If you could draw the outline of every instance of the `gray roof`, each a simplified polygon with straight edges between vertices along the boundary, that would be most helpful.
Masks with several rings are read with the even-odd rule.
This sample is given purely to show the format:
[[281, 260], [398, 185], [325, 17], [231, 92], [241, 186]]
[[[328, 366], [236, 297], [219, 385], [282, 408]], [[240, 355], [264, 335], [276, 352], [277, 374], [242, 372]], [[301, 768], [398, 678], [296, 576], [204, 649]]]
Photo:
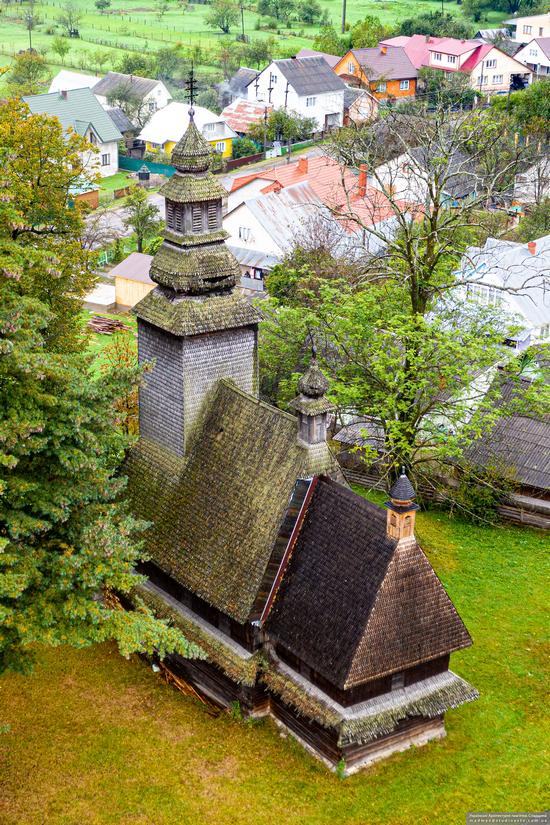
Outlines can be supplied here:
[[133, 94], [138, 95], [142, 98], [148, 94], [157, 86], [160, 81], [153, 79], [113, 72], [108, 72], [93, 88], [94, 94], [106, 97], [121, 86], [130, 87]]
[[251, 69], [247, 67], [239, 67], [236, 73], [229, 79], [229, 86], [232, 92], [244, 98], [247, 98], [247, 86], [255, 79], [258, 74], [256, 70]]
[[299, 96], [336, 92], [345, 90], [345, 85], [341, 78], [336, 75], [323, 57], [305, 57], [303, 58], [292, 58], [274, 61], [289, 83]]
[[340, 60], [342, 58], [339, 56], [326, 53], [316, 50], [306, 48], [302, 48], [296, 55], [297, 58], [312, 57], [322, 57], [327, 63], [331, 68], [334, 68]]
[[149, 274], [153, 256], [144, 253], [132, 252], [112, 269], [110, 273], [112, 277], [119, 277], [128, 280], [136, 281], [144, 283], [153, 284]]
[[358, 88], [354, 88], [346, 86], [344, 94], [344, 106], [347, 110], [363, 93], [364, 95], [364, 90]]
[[405, 472], [402, 473], [392, 486], [389, 492], [390, 497], [399, 501], [413, 500], [416, 496], [416, 494], [413, 486]]
[[397, 47], [387, 46], [384, 53], [380, 47], [357, 49], [351, 51], [370, 80], [388, 80], [417, 78], [417, 70], [412, 64], [403, 47]]
[[117, 107], [106, 109], [106, 111], [110, 118], [121, 133], [133, 131], [137, 132], [138, 131], [137, 127], [133, 124], [121, 108]]
[[85, 135], [89, 127], [93, 128], [102, 143], [121, 140], [122, 135], [107, 113], [101, 106], [89, 87], [67, 91], [62, 93], [58, 92], [23, 97], [32, 114], [47, 114], [58, 118], [64, 130], [71, 128], [80, 135]]
[[[476, 191], [477, 184], [480, 178], [476, 170], [475, 164], [467, 154], [456, 149], [449, 155], [445, 172], [447, 179], [445, 183], [446, 187], [446, 193], [454, 198], [461, 198], [469, 196]], [[428, 158], [427, 150], [423, 147], [417, 147], [410, 150], [409, 154], [417, 163], [426, 167], [433, 158]]]

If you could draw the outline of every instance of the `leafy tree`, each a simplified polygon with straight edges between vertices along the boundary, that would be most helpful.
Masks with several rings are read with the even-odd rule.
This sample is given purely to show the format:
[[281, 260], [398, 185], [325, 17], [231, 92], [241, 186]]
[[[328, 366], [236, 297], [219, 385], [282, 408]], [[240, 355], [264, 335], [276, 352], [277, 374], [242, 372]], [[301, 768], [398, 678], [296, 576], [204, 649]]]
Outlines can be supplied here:
[[143, 55], [135, 53], [126, 53], [122, 58], [117, 69], [122, 73], [132, 75], [149, 76], [153, 73], [154, 67], [151, 59]]
[[533, 83], [524, 90], [511, 93], [508, 98], [501, 96], [494, 96], [491, 102], [494, 110], [498, 112], [509, 112], [512, 124], [515, 129], [545, 140], [550, 140], [550, 80], [544, 79]]
[[51, 46], [52, 50], [60, 59], [63, 65], [64, 65], [66, 55], [67, 55], [71, 48], [69, 41], [64, 37], [58, 35], [54, 39]]
[[280, 140], [287, 141], [292, 141], [309, 138], [317, 130], [316, 121], [312, 118], [304, 117], [295, 112], [290, 112], [284, 109], [270, 110], [266, 127], [263, 120], [252, 125], [249, 131], [249, 138], [263, 145], [264, 133], [268, 141]]
[[[279, 272], [275, 286], [280, 300], [273, 300], [266, 332], [270, 345], [297, 352], [299, 341], [288, 341], [288, 329], [312, 331], [332, 380], [331, 392], [340, 409], [376, 423], [383, 428], [387, 471], [392, 475], [403, 464], [426, 476], [435, 463], [460, 461], [464, 448], [503, 413], [503, 407], [495, 403], [498, 388], [480, 391], [474, 382], [478, 369], [491, 371], [499, 361], [508, 361], [502, 344], [513, 324], [499, 306], [483, 306], [465, 298], [464, 292], [470, 276], [460, 274], [461, 257], [483, 232], [487, 204], [505, 197], [520, 160], [520, 150], [506, 133], [505, 123], [484, 112], [454, 113], [443, 106], [417, 120], [409, 143], [402, 119], [389, 112], [385, 119], [386, 128], [396, 128], [401, 155], [407, 153], [412, 181], [424, 180], [425, 186], [415, 208], [399, 187], [404, 161], [381, 168], [373, 158], [378, 136], [370, 129], [354, 130], [349, 143], [337, 134], [331, 152], [354, 167], [366, 162], [381, 197], [364, 202], [369, 219], [362, 219], [355, 208], [353, 191], [348, 192], [349, 201], [334, 211], [339, 221], [352, 222], [368, 241], [376, 238], [384, 247], [384, 254], [346, 263], [354, 277], [336, 262], [334, 274], [341, 273], [341, 281], [317, 276], [310, 264], [309, 271], [289, 272], [286, 282]], [[475, 180], [471, 195], [450, 208], [447, 197], [458, 172]], [[281, 386], [292, 378], [293, 361], [284, 372], [276, 353], [269, 357], [277, 366], [277, 376], [264, 379]], [[381, 204], [394, 216], [392, 225], [376, 221]], [[526, 291], [530, 276], [525, 272]], [[513, 362], [509, 373], [515, 377]]]
[[236, 25], [240, 18], [239, 7], [231, 0], [213, 0], [210, 7], [210, 10], [205, 17], [205, 22], [210, 28], [219, 29], [225, 34], [229, 33], [232, 26]]
[[112, 89], [107, 96], [107, 100], [110, 106], [121, 108], [129, 119], [134, 123], [143, 127], [151, 115], [148, 105], [142, 96], [136, 91], [132, 85], [131, 80], [123, 80]]
[[257, 10], [259, 14], [272, 17], [279, 21], [288, 22], [293, 14], [296, 10], [296, 4], [295, 0], [258, 0]]
[[58, 21], [66, 31], [67, 35], [70, 36], [72, 32], [78, 30], [78, 27], [83, 15], [79, 7], [70, 2], [67, 2], [61, 7], [62, 11], [58, 18]]
[[550, 234], [550, 197], [545, 199], [531, 207], [523, 219], [521, 220], [517, 229], [517, 236], [520, 241], [527, 242], [549, 234]]
[[29, 114], [27, 107], [14, 100], [0, 108], [0, 157], [4, 192], [0, 204], [0, 544], [0, 670], [25, 670], [31, 662], [30, 644], [83, 646], [115, 638], [122, 651], [190, 650], [182, 636], [143, 610], [131, 614], [110, 609], [100, 596], [105, 589], [129, 590], [137, 580], [132, 570], [141, 553], [135, 537], [138, 526], [120, 500], [125, 481], [114, 474], [127, 442], [123, 435], [119, 400], [140, 377], [135, 366], [113, 370], [97, 381], [90, 373], [85, 339], [80, 333], [82, 307], [75, 295], [85, 288], [82, 270], [87, 268], [87, 256], [77, 240], [82, 218], [79, 208], [70, 208], [68, 193], [76, 181], [86, 177], [81, 155], [86, 141], [76, 134], [65, 135], [57, 118]]
[[106, 11], [111, 5], [111, 0], [95, 0], [94, 4], [97, 9], [102, 13]]
[[354, 48], [364, 48], [377, 46], [378, 42], [388, 37], [390, 33], [390, 29], [382, 24], [380, 20], [376, 17], [367, 15], [363, 20], [359, 21], [352, 27], [350, 32], [351, 38], [351, 43]]
[[29, 34], [29, 49], [32, 49], [32, 32], [41, 21], [33, 1], [31, 1], [26, 9], [25, 9], [23, 17], [26, 28]]
[[157, 51], [155, 57], [155, 67], [156, 71], [154, 76], [160, 79], [170, 81], [174, 79], [177, 75], [181, 76], [187, 68], [187, 61], [178, 55], [178, 51], [176, 47], [168, 47]]
[[219, 96], [217, 90], [213, 88], [209, 88], [199, 92], [196, 97], [196, 104], [208, 109], [218, 115], [221, 111], [219, 103]]
[[104, 50], [98, 49], [91, 53], [91, 56], [94, 68], [97, 73], [101, 73], [105, 65], [109, 62], [110, 58], [110, 53]]
[[452, 16], [449, 13], [438, 11], [422, 14], [415, 18], [408, 19], [401, 21], [396, 30], [395, 34], [410, 36], [414, 34], [421, 34], [434, 36], [451, 37], [459, 39], [468, 39], [472, 34], [472, 28], [465, 22]]
[[469, 75], [462, 72], [445, 73], [440, 70], [423, 67], [418, 71], [419, 83], [422, 90], [423, 102], [420, 106], [427, 104], [431, 106], [462, 106], [466, 108], [474, 104], [477, 92], [472, 88]]
[[299, 20], [309, 25], [313, 24], [320, 20], [323, 10], [318, 0], [301, 0], [297, 7], [296, 13]]
[[224, 40], [220, 43], [217, 54], [217, 58], [222, 69], [223, 75], [225, 79], [229, 79], [235, 72], [241, 64], [241, 61], [245, 52], [245, 45], [241, 42]]
[[238, 158], [253, 155], [258, 153], [258, 147], [251, 139], [245, 137], [233, 141], [233, 157]]
[[13, 63], [7, 77], [7, 82], [12, 93], [20, 96], [38, 94], [43, 90], [48, 71], [47, 63], [44, 57], [37, 52], [26, 50], [15, 55]]
[[349, 39], [345, 40], [338, 35], [333, 25], [322, 26], [319, 32], [315, 37], [313, 41], [313, 49], [330, 54], [337, 55], [343, 54], [349, 47]]
[[142, 187], [136, 186], [125, 199], [124, 205], [125, 209], [124, 225], [128, 228], [131, 228], [136, 237], [137, 243], [137, 251], [142, 253], [145, 240], [157, 234], [160, 228], [159, 211], [157, 207], [148, 201], [147, 193]]
[[270, 63], [276, 53], [277, 47], [277, 42], [275, 38], [271, 36], [264, 39], [257, 38], [250, 41], [247, 50], [247, 55], [248, 65], [253, 65], [258, 69]]
[[168, 10], [169, 6], [168, 0], [157, 0], [156, 7], [156, 18], [160, 21]]

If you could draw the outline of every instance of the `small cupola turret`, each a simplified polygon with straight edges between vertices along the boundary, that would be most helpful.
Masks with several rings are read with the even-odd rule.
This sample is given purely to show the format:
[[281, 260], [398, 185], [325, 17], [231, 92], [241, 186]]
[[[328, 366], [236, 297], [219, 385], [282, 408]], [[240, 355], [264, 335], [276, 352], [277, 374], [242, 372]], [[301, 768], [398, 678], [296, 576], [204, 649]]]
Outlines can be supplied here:
[[419, 507], [414, 501], [416, 497], [416, 492], [403, 467], [402, 473], [389, 490], [390, 500], [384, 503], [388, 509], [387, 520], [387, 532], [388, 536], [395, 539], [414, 538], [415, 514]]
[[326, 440], [328, 415], [334, 408], [333, 404], [325, 397], [330, 383], [317, 365], [316, 352], [313, 347], [312, 359], [308, 369], [300, 379], [298, 385], [299, 395], [288, 405], [298, 413], [298, 439], [305, 444], [310, 445], [321, 443]]

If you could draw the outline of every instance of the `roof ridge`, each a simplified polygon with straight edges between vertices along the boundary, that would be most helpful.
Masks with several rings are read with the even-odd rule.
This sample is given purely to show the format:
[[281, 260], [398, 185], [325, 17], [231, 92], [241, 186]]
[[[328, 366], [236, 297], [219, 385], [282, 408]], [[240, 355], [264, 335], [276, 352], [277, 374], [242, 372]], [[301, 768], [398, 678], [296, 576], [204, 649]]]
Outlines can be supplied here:
[[256, 406], [261, 407], [276, 413], [290, 421], [295, 421], [295, 416], [271, 404], [270, 404], [238, 387], [231, 379], [226, 378], [222, 378], [217, 382], [218, 386], [222, 384], [227, 388], [251, 402]]

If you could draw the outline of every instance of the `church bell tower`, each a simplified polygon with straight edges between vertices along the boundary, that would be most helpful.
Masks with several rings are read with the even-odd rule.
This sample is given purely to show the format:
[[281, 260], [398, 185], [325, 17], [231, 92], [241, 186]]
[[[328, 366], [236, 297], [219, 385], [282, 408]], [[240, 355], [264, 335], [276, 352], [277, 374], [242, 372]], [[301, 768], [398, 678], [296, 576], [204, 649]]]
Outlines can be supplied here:
[[227, 234], [222, 227], [222, 207], [226, 191], [210, 171], [212, 149], [195, 125], [191, 106], [189, 126], [171, 154], [176, 171], [160, 190], [166, 201], [166, 225], [163, 242], [152, 261], [150, 277], [159, 285], [137, 304], [139, 363], [153, 362], [152, 370], [146, 374], [140, 394], [140, 435], [179, 455], [186, 454], [197, 418], [210, 389], [221, 378], [231, 379], [242, 390], [257, 395], [258, 374], [257, 337], [259, 314], [245, 298], [233, 290], [240, 279], [239, 265], [225, 243]]

